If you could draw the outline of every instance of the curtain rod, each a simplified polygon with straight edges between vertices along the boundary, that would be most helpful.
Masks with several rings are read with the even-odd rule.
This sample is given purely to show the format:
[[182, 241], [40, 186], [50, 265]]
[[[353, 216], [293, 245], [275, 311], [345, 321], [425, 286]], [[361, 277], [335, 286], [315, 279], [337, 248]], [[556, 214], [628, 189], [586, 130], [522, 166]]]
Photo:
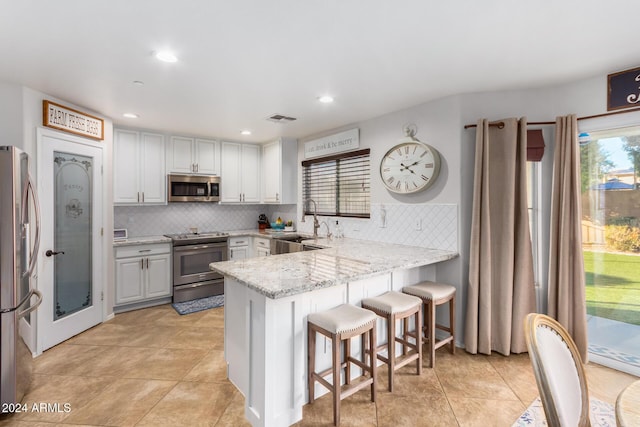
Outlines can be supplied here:
[[[577, 118], [577, 120], [583, 120], [608, 116], [620, 114], [637, 111], [640, 111], [640, 107], [637, 108], [615, 111]], [[545, 122], [528, 122], [527, 125], [555, 125], [556, 121], [547, 121]], [[504, 126], [504, 122], [501, 121], [489, 123], [489, 126], [496, 126], [501, 130]], [[464, 126], [464, 130], [465, 129], [477, 127], [477, 124], [468, 124]]]

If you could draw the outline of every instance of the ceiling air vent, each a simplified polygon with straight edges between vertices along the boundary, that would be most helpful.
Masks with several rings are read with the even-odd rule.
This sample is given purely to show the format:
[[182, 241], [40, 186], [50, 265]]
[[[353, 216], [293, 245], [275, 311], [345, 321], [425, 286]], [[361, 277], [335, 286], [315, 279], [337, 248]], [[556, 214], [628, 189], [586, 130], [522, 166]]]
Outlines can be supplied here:
[[296, 118], [283, 115], [279, 114], [274, 114], [267, 118], [267, 120], [277, 123], [288, 123], [296, 120]]

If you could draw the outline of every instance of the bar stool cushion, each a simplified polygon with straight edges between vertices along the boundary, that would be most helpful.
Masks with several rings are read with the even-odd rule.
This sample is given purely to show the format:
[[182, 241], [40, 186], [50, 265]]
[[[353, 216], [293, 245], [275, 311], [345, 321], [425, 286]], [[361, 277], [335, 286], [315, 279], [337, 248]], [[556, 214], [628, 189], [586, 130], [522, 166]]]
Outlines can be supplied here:
[[337, 307], [324, 311], [309, 314], [307, 320], [312, 323], [326, 330], [331, 333], [338, 334], [355, 330], [370, 322], [374, 321], [377, 317], [374, 312], [349, 304], [344, 304]]
[[420, 299], [413, 296], [394, 291], [390, 291], [379, 296], [363, 299], [361, 303], [363, 306], [367, 306], [375, 309], [387, 314], [392, 314], [404, 312], [417, 306], [421, 306], [422, 302]]
[[455, 293], [456, 289], [454, 286], [447, 284], [426, 281], [410, 286], [404, 287], [402, 292], [422, 298], [433, 300], [438, 300], [449, 297]]

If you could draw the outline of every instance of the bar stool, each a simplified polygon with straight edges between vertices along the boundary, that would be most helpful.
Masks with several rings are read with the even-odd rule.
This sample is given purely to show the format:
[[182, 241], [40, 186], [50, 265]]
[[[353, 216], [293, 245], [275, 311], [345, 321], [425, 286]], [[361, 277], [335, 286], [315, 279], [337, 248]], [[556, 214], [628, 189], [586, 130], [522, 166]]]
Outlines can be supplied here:
[[[362, 300], [362, 307], [372, 311], [387, 320], [387, 343], [376, 347], [377, 358], [388, 365], [388, 373], [389, 391], [393, 393], [394, 377], [395, 371], [416, 360], [417, 374], [422, 375], [422, 349], [420, 332], [422, 325], [422, 299], [394, 291], [390, 291], [382, 295]], [[403, 325], [403, 332], [400, 338], [396, 336], [396, 323], [399, 319]], [[411, 333], [408, 330], [408, 323], [411, 316], [415, 318], [415, 332]], [[396, 342], [402, 344], [402, 355], [397, 357], [395, 353]], [[387, 358], [378, 352], [388, 348]], [[411, 335], [416, 339], [414, 344], [407, 339]]]
[[[456, 290], [454, 286], [447, 284], [426, 281], [410, 286], [404, 287], [402, 292], [421, 298], [425, 307], [424, 326], [425, 335], [429, 343], [430, 363], [429, 367], [433, 368], [435, 364], [435, 350], [449, 343], [451, 353], [455, 355], [455, 296]], [[449, 301], [449, 327], [436, 323], [435, 316], [437, 306], [445, 303]], [[436, 328], [445, 331], [451, 334], [446, 338], [436, 342], [435, 333]]]
[[[308, 375], [309, 403], [313, 403], [315, 399], [314, 387], [316, 381], [326, 387], [333, 395], [333, 411], [334, 425], [339, 425], [340, 419], [340, 404], [341, 400], [370, 385], [371, 391], [371, 401], [375, 403], [376, 393], [376, 366], [374, 356], [376, 337], [376, 315], [371, 311], [348, 304], [344, 304], [329, 310], [310, 314], [307, 318], [308, 358]], [[332, 343], [332, 367], [322, 372], [315, 372], [316, 332], [328, 337]], [[361, 335], [362, 343], [362, 361], [351, 356], [351, 338]], [[351, 363], [363, 369], [363, 378], [367, 372], [370, 377], [351, 385]], [[369, 334], [369, 364], [365, 363], [366, 357], [364, 349], [365, 336]], [[341, 387], [340, 373], [343, 367], [345, 371], [345, 387]], [[344, 340], [344, 361], [341, 361], [340, 352], [340, 345]], [[323, 378], [332, 372], [333, 380], [331, 384]]]

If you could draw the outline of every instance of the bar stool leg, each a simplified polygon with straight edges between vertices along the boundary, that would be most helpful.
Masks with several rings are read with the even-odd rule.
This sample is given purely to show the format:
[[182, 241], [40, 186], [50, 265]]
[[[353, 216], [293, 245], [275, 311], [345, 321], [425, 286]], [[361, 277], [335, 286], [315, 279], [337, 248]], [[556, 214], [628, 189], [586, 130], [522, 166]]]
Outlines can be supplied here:
[[351, 338], [347, 338], [349, 339], [345, 340], [344, 347], [344, 360], [347, 362], [345, 368], [345, 383], [347, 384], [351, 384], [351, 364], [349, 361], [349, 359], [351, 355]]
[[312, 375], [315, 371], [315, 361], [316, 339], [316, 331], [312, 329], [311, 325], [308, 324], [307, 332], [308, 336], [308, 381], [309, 403], [313, 403], [315, 399], [315, 389], [313, 375]]
[[395, 316], [391, 314], [387, 317], [387, 325], [388, 359], [389, 360], [388, 367], [388, 371], [389, 391], [393, 392], [395, 365]]
[[[402, 322], [403, 332], [403, 340], [406, 341], [408, 340], [408, 318], [404, 318], [401, 322]], [[407, 346], [406, 346], [403, 341], [402, 346], [402, 354], [403, 356], [407, 354]]]
[[415, 321], [416, 345], [419, 356], [416, 362], [417, 366], [417, 371], [418, 375], [422, 375], [422, 356], [423, 350], [422, 352], [421, 335], [421, 329], [423, 321], [422, 320], [422, 312], [421, 307], [415, 314]]
[[429, 325], [428, 329], [429, 337], [430, 366], [430, 368], [433, 368], [435, 363], [435, 320], [435, 312], [436, 314], [435, 305], [432, 299], [427, 306], [429, 315]]
[[449, 308], [450, 326], [450, 330], [452, 338], [450, 345], [451, 354], [455, 354], [455, 337], [454, 333], [455, 329], [455, 294], [450, 301]]
[[370, 336], [369, 344], [370, 362], [370, 366], [372, 379], [371, 390], [371, 401], [374, 402], [376, 401], [377, 369], [376, 341], [377, 340], [376, 327], [376, 322], [374, 322], [372, 328], [369, 332]]
[[333, 385], [332, 383], [333, 393], [334, 425], [338, 426], [340, 421], [340, 373], [341, 368], [340, 353], [340, 340], [338, 334], [332, 336], [332, 352], [333, 374]]

